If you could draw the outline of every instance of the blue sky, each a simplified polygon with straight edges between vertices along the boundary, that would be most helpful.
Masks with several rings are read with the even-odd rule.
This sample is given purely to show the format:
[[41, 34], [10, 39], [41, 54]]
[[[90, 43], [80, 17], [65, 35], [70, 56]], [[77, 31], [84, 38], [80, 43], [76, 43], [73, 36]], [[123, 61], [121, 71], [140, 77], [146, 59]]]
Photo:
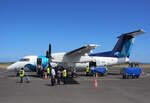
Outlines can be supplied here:
[[101, 52], [109, 50], [112, 50], [117, 40], [116, 37], [122, 33], [129, 32], [141, 28], [145, 30], [146, 34], [137, 37], [130, 57], [132, 61], [150, 62], [150, 26], [150, 1], [148, 0], [0, 0], [0, 61], [15, 61], [20, 58], [27, 55], [44, 55], [48, 47], [48, 43], [52, 43], [52, 52], [65, 52], [79, 47], [85, 44], [94, 43], [102, 45], [93, 51], [95, 52]]

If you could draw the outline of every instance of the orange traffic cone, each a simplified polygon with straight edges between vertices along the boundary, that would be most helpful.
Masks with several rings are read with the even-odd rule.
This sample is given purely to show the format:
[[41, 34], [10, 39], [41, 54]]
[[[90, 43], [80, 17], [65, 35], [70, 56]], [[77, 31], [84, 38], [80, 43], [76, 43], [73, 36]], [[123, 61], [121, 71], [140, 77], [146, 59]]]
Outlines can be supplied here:
[[98, 79], [94, 78], [94, 88], [97, 88], [98, 86], [97, 80]]
[[44, 72], [44, 78], [47, 79], [47, 74], [48, 73]]

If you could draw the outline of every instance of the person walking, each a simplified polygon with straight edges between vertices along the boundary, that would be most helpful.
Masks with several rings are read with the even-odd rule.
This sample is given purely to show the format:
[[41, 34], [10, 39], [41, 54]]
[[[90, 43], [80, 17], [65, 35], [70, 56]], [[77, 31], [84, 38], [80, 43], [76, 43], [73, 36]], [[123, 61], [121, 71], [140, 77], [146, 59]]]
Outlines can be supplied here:
[[23, 83], [24, 74], [25, 74], [24, 68], [21, 68], [19, 72], [20, 82], [21, 83]]
[[61, 73], [60, 69], [58, 69], [57, 74], [57, 84], [60, 85], [61, 77]]
[[89, 66], [87, 66], [85, 70], [86, 77], [87, 76], [89, 76]]
[[50, 66], [48, 66], [47, 71], [47, 76], [49, 79], [50, 75]]
[[51, 85], [54, 86], [55, 84], [55, 77], [56, 73], [54, 68], [52, 68], [51, 71]]
[[67, 72], [65, 68], [62, 73], [63, 77], [63, 81], [65, 85], [66, 83]]

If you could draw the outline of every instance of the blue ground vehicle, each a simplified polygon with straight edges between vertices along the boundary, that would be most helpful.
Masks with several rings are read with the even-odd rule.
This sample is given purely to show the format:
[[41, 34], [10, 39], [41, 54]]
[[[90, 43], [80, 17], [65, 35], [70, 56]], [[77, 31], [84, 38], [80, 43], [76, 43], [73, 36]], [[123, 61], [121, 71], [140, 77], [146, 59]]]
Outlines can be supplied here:
[[138, 64], [132, 63], [128, 65], [130, 66], [122, 69], [121, 69], [120, 73], [121, 73], [123, 79], [125, 79], [130, 77], [135, 78], [139, 78], [141, 76], [142, 72], [142, 68], [139, 67]]
[[104, 65], [103, 67], [91, 67], [91, 73], [94, 74], [98, 73], [99, 74], [102, 76], [106, 75], [107, 73], [107, 69]]

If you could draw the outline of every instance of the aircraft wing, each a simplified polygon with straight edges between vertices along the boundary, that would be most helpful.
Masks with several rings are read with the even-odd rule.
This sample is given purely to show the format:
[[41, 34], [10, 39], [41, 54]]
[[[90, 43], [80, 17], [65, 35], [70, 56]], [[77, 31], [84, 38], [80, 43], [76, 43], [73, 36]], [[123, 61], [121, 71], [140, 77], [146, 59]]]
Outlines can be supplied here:
[[79, 56], [84, 55], [90, 53], [91, 50], [96, 48], [98, 45], [94, 44], [87, 44], [89, 45], [85, 45], [77, 49], [71, 51], [67, 53], [66, 52], [66, 56]]

